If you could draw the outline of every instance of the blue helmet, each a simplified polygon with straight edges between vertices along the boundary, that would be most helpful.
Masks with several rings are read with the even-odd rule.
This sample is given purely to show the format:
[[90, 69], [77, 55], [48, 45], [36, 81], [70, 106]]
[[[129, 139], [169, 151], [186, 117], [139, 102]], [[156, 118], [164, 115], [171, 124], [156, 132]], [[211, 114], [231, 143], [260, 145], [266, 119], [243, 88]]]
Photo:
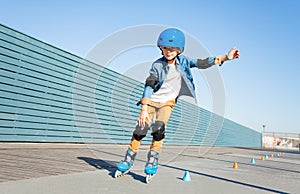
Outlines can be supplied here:
[[163, 46], [174, 47], [179, 48], [181, 53], [183, 52], [185, 44], [185, 37], [183, 32], [175, 28], [169, 28], [161, 32], [158, 38], [157, 42], [157, 46], [159, 47]]

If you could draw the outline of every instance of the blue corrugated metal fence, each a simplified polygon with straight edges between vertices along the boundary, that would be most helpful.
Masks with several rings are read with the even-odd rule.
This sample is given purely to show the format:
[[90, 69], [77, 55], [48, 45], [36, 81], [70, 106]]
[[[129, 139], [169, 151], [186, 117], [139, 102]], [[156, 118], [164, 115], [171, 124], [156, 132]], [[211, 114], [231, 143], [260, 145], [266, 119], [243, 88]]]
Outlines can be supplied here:
[[[140, 108], [135, 105], [140, 98], [144, 84], [79, 57], [0, 24], [0, 127], [0, 141], [51, 142], [77, 142], [100, 143], [128, 143], [132, 134]], [[261, 134], [232, 121], [223, 118], [208, 111], [181, 100], [179, 100], [169, 121], [166, 134], [165, 144], [196, 145], [215, 145], [257, 147], [261, 147]], [[151, 139], [150, 133], [145, 139], [146, 143], [150, 143]], [[223, 124], [221, 129], [219, 123]]]

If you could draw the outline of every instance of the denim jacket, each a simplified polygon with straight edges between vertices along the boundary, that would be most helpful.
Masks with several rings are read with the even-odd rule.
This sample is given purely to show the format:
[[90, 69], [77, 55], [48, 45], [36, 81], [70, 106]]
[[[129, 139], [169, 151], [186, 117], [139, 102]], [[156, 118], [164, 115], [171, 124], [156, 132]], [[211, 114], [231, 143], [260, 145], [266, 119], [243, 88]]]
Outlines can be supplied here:
[[[191, 59], [183, 55], [179, 55], [176, 59], [176, 64], [180, 73], [182, 78], [182, 82], [181, 89], [177, 98], [182, 95], [190, 96], [194, 98], [196, 97], [195, 92], [195, 88], [190, 68], [194, 68], [205, 69], [210, 67], [215, 64], [215, 57], [209, 57], [205, 59]], [[143, 94], [141, 100], [138, 104], [142, 103], [143, 104], [148, 104], [149, 101], [152, 94], [160, 89], [169, 71], [169, 67], [166, 58], [162, 57], [154, 62], [150, 70], [150, 74], [146, 81]]]

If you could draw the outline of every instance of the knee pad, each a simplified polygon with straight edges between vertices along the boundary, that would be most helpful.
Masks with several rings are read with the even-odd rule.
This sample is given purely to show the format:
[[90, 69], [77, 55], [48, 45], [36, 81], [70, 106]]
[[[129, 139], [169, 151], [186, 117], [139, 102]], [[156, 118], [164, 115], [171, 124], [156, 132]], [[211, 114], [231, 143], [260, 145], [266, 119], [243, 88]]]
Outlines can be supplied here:
[[146, 135], [148, 131], [150, 128], [148, 124], [146, 122], [144, 127], [142, 127], [138, 125], [136, 125], [136, 128], [133, 133], [134, 138], [139, 141], [143, 139]]
[[164, 122], [160, 121], [156, 121], [152, 126], [152, 131], [151, 135], [152, 135], [154, 140], [156, 141], [160, 141], [160, 140], [164, 139], [165, 135], [165, 126]]

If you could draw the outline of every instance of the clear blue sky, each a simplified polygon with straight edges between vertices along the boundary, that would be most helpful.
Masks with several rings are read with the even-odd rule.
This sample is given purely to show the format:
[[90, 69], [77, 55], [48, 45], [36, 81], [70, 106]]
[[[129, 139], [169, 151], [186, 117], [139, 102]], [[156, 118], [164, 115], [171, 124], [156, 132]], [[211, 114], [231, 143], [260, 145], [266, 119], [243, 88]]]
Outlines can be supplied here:
[[[43, 1], [33, 0], [27, 1], [19, 0], [1, 1], [0, 23], [70, 52], [80, 56], [84, 57], [95, 44], [115, 31], [132, 26], [148, 24], [158, 24], [177, 27], [194, 36], [214, 55], [223, 54], [233, 46], [237, 46], [241, 53], [241, 58], [237, 61], [225, 64], [220, 69], [225, 87], [226, 97], [226, 112], [225, 117], [258, 131], [262, 131], [262, 125], [266, 124], [266, 131], [275, 131], [300, 133], [300, 64], [299, 59], [300, 31], [299, 18], [300, 3], [296, 0], [254, 0], [248, 1], [232, 0], [228, 1], [222, 0], [204, 1], [200, 0], [162, 1], [157, 0], [147, 1], [130, 0], [126, 1], [118, 0], [97, 1], [89, 0], [83, 1], [59, 0]], [[209, 107], [204, 100], [203, 107]]]

